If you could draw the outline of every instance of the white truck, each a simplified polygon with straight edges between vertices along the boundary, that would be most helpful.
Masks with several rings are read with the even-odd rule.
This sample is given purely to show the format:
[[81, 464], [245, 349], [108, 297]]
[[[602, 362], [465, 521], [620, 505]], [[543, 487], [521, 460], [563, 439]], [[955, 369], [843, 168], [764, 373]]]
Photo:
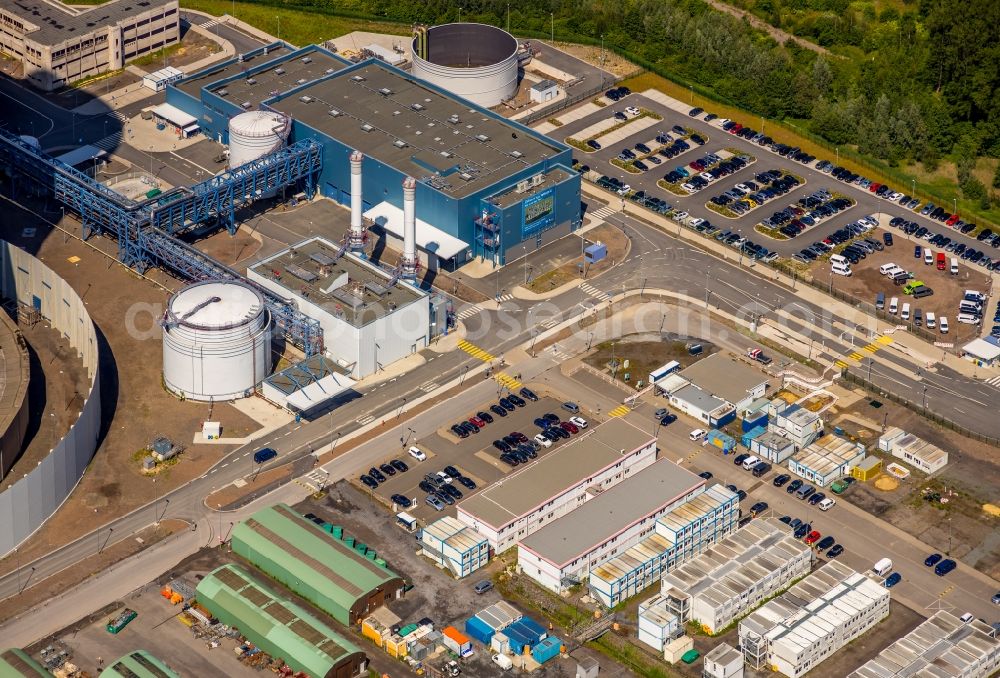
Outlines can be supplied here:
[[883, 576], [891, 570], [893, 564], [890, 558], [882, 558], [873, 565], [872, 570], [878, 576]]
[[503, 670], [505, 671], [509, 670], [513, 667], [513, 663], [510, 657], [504, 654], [494, 654], [491, 660]]

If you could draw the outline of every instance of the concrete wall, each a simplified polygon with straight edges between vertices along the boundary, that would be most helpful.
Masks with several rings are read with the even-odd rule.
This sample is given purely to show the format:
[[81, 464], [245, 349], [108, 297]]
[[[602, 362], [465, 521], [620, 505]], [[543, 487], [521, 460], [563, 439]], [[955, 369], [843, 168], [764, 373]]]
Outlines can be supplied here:
[[66, 435], [33, 470], [21, 478], [4, 484], [0, 497], [0, 556], [5, 555], [41, 527], [70, 494], [83, 474], [96, 449], [101, 421], [101, 414], [97, 334], [84, 303], [71, 286], [36, 258], [7, 242], [0, 240], [0, 296], [38, 307], [51, 326], [62, 333], [81, 358], [90, 382], [79, 416]]
[[0, 375], [5, 381], [4, 395], [6, 415], [6, 422], [0, 419], [0, 425], [7, 426], [0, 434], [0, 480], [6, 475], [18, 457], [23, 446], [30, 416], [27, 396], [30, 378], [29, 358], [27, 350], [16, 324], [7, 314], [0, 312], [0, 321], [7, 327], [2, 331], [10, 333], [11, 340], [4, 347], [4, 366], [5, 374]]

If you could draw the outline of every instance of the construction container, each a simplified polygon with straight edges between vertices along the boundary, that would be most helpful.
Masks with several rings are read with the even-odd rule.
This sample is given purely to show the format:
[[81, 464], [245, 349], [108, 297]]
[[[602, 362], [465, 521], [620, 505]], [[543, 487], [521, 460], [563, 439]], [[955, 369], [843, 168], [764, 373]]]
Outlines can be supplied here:
[[532, 638], [530, 633], [524, 631], [512, 624], [504, 632], [508, 640], [510, 652], [514, 654], [523, 654], [530, 649], [535, 642]]
[[402, 659], [408, 655], [408, 643], [405, 639], [397, 635], [391, 635], [390, 637], [386, 638], [384, 646], [386, 653], [395, 658]]
[[350, 548], [354, 548], [355, 544], [355, 537], [345, 536], [343, 540], [346, 546]]
[[411, 623], [404, 626], [397, 632], [401, 637], [405, 637], [417, 630], [418, 624]]
[[343, 527], [338, 525], [332, 525], [331, 529], [331, 533], [335, 538], [339, 539], [343, 539]]
[[367, 545], [361, 542], [355, 542], [353, 546], [354, 550], [362, 554], [366, 553], [367, 549]]
[[495, 633], [495, 630], [478, 617], [473, 616], [467, 619], [465, 623], [465, 630], [466, 634], [484, 645], [489, 646], [491, 640]]
[[740, 444], [749, 449], [753, 440], [766, 433], [766, 428], [762, 426], [758, 426], [745, 431], [740, 438]]
[[453, 626], [446, 626], [442, 631], [442, 641], [446, 647], [460, 656], [464, 657], [473, 653], [471, 639]]
[[510, 652], [510, 645], [508, 637], [503, 632], [496, 632], [492, 637], [490, 643], [491, 649], [498, 653], [504, 654]]
[[371, 549], [368, 549], [366, 553], [366, 558], [370, 560], [375, 561], [377, 556], [377, 552]]
[[508, 628], [508, 636], [511, 629], [515, 629], [524, 636], [532, 647], [545, 638], [547, 634], [545, 628], [529, 617], [523, 617]]
[[540, 665], [560, 654], [562, 645], [559, 638], [552, 636], [548, 636], [532, 648], [531, 653], [532, 656]]
[[379, 647], [384, 647], [385, 639], [392, 634], [388, 629], [373, 617], [363, 619], [361, 629], [362, 635], [370, 640]]
[[385, 567], [387, 566], [387, 562], [384, 558], [376, 557], [375, 560], [376, 564]]
[[514, 622], [520, 620], [523, 616], [518, 610], [508, 603], [501, 601], [490, 606], [479, 612], [476, 616], [496, 631], [502, 630]]
[[109, 620], [105, 627], [109, 633], [116, 634], [126, 627], [131, 621], [137, 617], [137, 612], [129, 608], [124, 608], [117, 616]]
[[727, 454], [735, 448], [736, 444], [735, 439], [722, 431], [717, 429], [712, 429], [706, 436], [707, 442], [721, 450], [726, 454]]

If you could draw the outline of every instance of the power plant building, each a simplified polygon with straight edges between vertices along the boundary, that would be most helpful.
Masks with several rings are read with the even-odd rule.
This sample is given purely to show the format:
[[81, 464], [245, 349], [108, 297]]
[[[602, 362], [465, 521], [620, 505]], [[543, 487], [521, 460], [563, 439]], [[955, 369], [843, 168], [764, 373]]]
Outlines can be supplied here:
[[231, 543], [233, 551], [346, 626], [358, 623], [386, 602], [402, 595], [403, 583], [401, 578], [375, 559], [375, 552], [361, 551], [351, 539], [351, 545], [325, 531], [284, 504], [278, 504], [260, 510], [233, 528]]
[[23, 61], [25, 78], [34, 86], [44, 91], [52, 91], [87, 77], [122, 69], [129, 61], [176, 43], [180, 40], [178, 0], [114, 0], [91, 7], [80, 8], [38, 0], [0, 0], [0, 50]]
[[446, 319], [438, 308], [433, 319], [429, 294], [417, 287], [393, 276], [370, 262], [347, 252], [341, 253], [340, 246], [319, 237], [299, 243], [250, 267], [247, 273], [248, 279], [283, 297], [292, 299], [298, 310], [319, 321], [323, 330], [325, 354], [354, 379], [360, 379], [426, 347], [432, 335], [432, 323], [443, 329]]
[[280, 658], [294, 671], [300, 671], [310, 676], [325, 678], [352, 678], [366, 673], [368, 658], [360, 649], [300, 606], [276, 594], [268, 588], [253, 580], [245, 570], [237, 566], [227, 564], [207, 574], [197, 586], [197, 601], [219, 621], [235, 628], [252, 644], [273, 657]]
[[362, 153], [362, 209], [375, 234], [393, 243], [403, 241], [404, 179], [415, 179], [418, 257], [424, 267], [450, 269], [476, 256], [500, 265], [576, 229], [580, 224], [580, 177], [572, 168], [572, 148], [460, 97], [436, 80], [425, 81], [374, 58], [351, 65], [321, 47], [312, 46], [295, 50], [280, 42], [211, 67], [167, 87], [166, 103], [198, 119], [205, 134], [229, 144], [229, 119], [254, 109], [277, 112], [291, 121], [289, 144], [311, 137], [323, 145], [323, 168], [317, 187], [320, 194], [346, 206], [350, 203], [352, 175], [351, 155]]

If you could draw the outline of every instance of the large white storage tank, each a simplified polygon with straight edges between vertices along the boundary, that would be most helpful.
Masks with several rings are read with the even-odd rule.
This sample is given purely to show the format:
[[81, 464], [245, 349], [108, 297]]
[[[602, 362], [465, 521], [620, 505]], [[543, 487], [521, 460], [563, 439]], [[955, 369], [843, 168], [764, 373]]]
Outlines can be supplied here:
[[250, 395], [255, 386], [270, 373], [271, 353], [270, 316], [261, 294], [248, 284], [232, 281], [208, 281], [187, 286], [170, 298], [163, 320], [163, 374], [165, 385], [171, 392], [186, 398], [203, 401], [230, 400]]
[[493, 107], [514, 96], [518, 88], [518, 41], [504, 30], [490, 25], [471, 23], [455, 23], [417, 29], [411, 45], [413, 75], [483, 107]]
[[271, 111], [256, 110], [240, 114], [232, 118], [229, 123], [229, 167], [234, 168], [279, 150], [286, 142], [289, 135], [291, 126], [288, 118], [279, 113]]

